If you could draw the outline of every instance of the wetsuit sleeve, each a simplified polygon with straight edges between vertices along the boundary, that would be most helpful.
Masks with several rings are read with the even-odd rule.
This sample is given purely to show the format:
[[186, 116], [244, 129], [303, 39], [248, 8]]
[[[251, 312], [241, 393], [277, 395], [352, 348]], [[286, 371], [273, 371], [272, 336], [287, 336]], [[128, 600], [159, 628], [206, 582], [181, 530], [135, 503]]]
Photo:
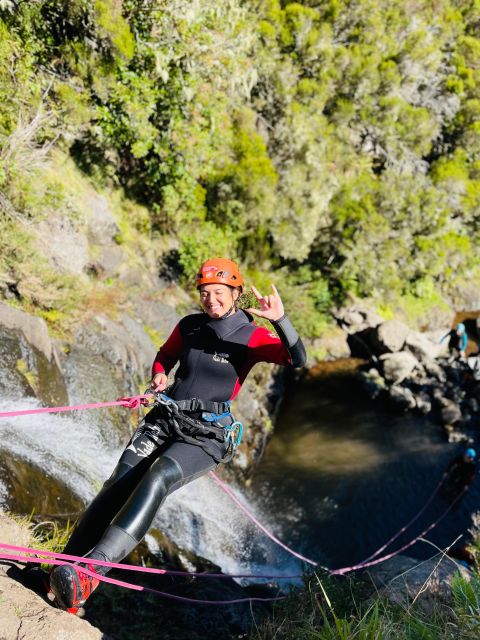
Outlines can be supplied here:
[[303, 367], [306, 362], [306, 355], [304, 346], [301, 340], [287, 316], [283, 316], [280, 320], [272, 323], [278, 335], [275, 334], [262, 327], [258, 327], [252, 335], [248, 345], [250, 358], [249, 366], [259, 362], [268, 362], [285, 366]]
[[303, 343], [287, 315], [285, 315], [277, 321], [272, 321], [272, 323], [283, 344], [287, 350], [293, 367], [303, 367], [306, 363], [306, 351]]
[[183, 340], [179, 325], [178, 323], [169, 337], [159, 350], [155, 358], [152, 368], [152, 377], [158, 373], [164, 373], [168, 374], [179, 359], [183, 348]]

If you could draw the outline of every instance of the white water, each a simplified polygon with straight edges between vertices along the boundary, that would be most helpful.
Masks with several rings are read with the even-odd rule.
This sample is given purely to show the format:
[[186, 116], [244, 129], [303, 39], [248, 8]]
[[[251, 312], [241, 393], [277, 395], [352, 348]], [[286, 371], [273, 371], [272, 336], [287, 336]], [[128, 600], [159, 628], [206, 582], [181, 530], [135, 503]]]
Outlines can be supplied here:
[[[216, 564], [226, 573], [262, 573], [284, 575], [299, 573], [299, 563], [276, 546], [253, 525], [224, 492], [206, 477], [190, 483], [168, 497], [152, 525], [165, 532], [177, 545], [205, 558]], [[0, 447], [15, 457], [28, 460], [61, 481], [86, 502], [90, 501], [111, 473], [121, 452], [121, 448], [113, 448], [104, 439], [96, 426], [95, 415], [99, 409], [72, 413], [35, 415], [0, 419]], [[36, 399], [1, 398], [0, 411], [31, 409], [40, 406]], [[271, 527], [277, 535], [281, 535], [274, 523], [266, 521], [260, 509], [238, 493], [240, 498], [266, 526]], [[0, 504], [5, 502], [8, 490], [0, 485]]]

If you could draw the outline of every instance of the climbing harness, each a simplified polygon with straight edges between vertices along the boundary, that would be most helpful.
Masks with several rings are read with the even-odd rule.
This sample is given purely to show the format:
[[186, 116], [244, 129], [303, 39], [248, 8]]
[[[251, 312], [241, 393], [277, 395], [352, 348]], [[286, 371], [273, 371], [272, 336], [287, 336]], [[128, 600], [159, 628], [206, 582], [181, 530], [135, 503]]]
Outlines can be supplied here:
[[[243, 429], [242, 423], [234, 419], [230, 411], [230, 401], [222, 402], [203, 401], [197, 398], [186, 400], [175, 400], [163, 393], [153, 391], [154, 403], [154, 410], [159, 414], [152, 416], [153, 420], [169, 433], [188, 443], [200, 447], [214, 459], [217, 463], [230, 461], [242, 439]], [[219, 454], [219, 447], [212, 443], [224, 443], [226, 447], [223, 454]], [[231, 424], [227, 424], [230, 419]]]

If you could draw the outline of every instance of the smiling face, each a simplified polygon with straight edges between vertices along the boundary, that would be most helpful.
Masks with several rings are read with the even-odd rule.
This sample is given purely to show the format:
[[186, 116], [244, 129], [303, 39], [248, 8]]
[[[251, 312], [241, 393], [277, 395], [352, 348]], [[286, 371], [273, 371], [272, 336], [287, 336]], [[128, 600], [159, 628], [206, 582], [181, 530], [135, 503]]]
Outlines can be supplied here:
[[212, 318], [221, 318], [231, 309], [234, 303], [238, 298], [239, 294], [238, 290], [227, 285], [219, 284], [209, 284], [200, 286], [200, 302], [205, 312]]

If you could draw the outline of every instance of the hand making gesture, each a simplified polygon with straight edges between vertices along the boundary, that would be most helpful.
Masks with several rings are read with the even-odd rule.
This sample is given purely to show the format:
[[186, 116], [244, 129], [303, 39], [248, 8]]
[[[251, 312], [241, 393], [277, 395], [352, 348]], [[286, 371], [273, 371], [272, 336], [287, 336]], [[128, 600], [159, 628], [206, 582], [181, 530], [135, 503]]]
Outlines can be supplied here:
[[260, 305], [260, 309], [252, 308], [247, 309], [247, 311], [256, 316], [265, 318], [272, 321], [277, 321], [284, 316], [284, 306], [277, 290], [274, 284], [272, 286], [273, 293], [269, 295], [263, 296], [252, 284], [251, 289]]

